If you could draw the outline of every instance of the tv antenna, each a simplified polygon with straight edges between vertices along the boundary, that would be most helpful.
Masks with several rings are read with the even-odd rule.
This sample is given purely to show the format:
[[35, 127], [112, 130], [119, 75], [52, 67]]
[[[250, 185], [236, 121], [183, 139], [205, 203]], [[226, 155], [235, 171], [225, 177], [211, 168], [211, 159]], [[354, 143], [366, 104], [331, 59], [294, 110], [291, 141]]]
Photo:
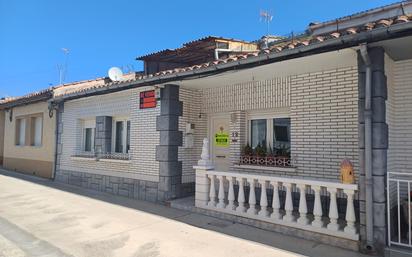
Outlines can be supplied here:
[[57, 65], [59, 72], [59, 85], [62, 85], [64, 82], [67, 74], [68, 56], [69, 52], [70, 52], [68, 48], [61, 48], [65, 56], [65, 59], [64, 64], [59, 64]]
[[268, 46], [268, 42], [269, 32], [270, 24], [273, 19], [273, 16], [271, 12], [267, 10], [261, 10], [260, 13], [260, 20], [265, 22], [266, 24], [266, 46]]

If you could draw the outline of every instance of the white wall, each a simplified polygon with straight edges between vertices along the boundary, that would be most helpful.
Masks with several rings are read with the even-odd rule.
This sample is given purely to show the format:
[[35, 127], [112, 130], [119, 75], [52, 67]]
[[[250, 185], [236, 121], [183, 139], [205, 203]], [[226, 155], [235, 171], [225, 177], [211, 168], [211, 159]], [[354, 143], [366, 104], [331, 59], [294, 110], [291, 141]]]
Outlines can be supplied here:
[[[156, 118], [160, 112], [160, 103], [156, 108], [139, 110], [139, 93], [153, 88], [139, 88], [98, 96], [94, 96], [65, 102], [63, 116], [62, 151], [60, 165], [60, 170], [65, 170], [138, 179], [153, 181], [158, 181], [159, 164], [155, 159], [155, 149], [159, 142], [159, 133], [156, 129]], [[131, 159], [130, 163], [106, 162], [96, 161], [92, 159], [88, 160], [80, 160], [71, 157], [80, 149], [81, 129], [79, 119], [95, 118], [97, 116], [113, 116], [130, 117], [131, 125], [130, 153]]]

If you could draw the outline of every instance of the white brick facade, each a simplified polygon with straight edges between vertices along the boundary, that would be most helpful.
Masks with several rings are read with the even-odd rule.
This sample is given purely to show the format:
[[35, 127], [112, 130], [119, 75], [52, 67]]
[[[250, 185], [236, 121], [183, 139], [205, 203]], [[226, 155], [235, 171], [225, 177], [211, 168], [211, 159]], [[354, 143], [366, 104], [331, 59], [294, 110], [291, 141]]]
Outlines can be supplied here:
[[411, 172], [412, 160], [412, 132], [411, 128], [412, 124], [412, 59], [401, 61], [393, 62], [387, 58], [386, 63], [386, 68], [390, 69], [388, 73], [388, 90], [387, 113], [387, 121], [389, 128], [388, 168], [388, 171], [393, 172]]
[[331, 179], [338, 180], [340, 162], [346, 157], [354, 163], [355, 173], [359, 172], [358, 157], [358, 76], [356, 66], [325, 71], [291, 76], [291, 138], [292, 144], [291, 149], [292, 157], [296, 162], [298, 176]]
[[[65, 170], [96, 174], [114, 176], [152, 181], [158, 181], [159, 165], [155, 158], [155, 149], [159, 142], [159, 133], [156, 129], [156, 118], [160, 111], [160, 104], [156, 108], [140, 110], [139, 105], [139, 92], [153, 88], [139, 88], [98, 96], [94, 96], [65, 102], [64, 111], [62, 115], [63, 128], [62, 139], [62, 152], [60, 158], [60, 169]], [[131, 122], [130, 153], [131, 161], [127, 163], [104, 161], [106, 162], [90, 159], [79, 160], [71, 157], [81, 148], [81, 120], [86, 119], [95, 118], [96, 116], [129, 117]]]
[[[357, 172], [359, 171], [358, 156], [358, 76], [356, 67], [348, 67], [297, 75], [293, 75], [285, 78], [275, 78], [271, 80], [248, 82], [240, 84], [204, 89], [202, 100], [202, 112], [211, 115], [215, 113], [229, 113], [231, 117], [231, 130], [240, 133], [237, 142], [231, 142], [230, 154], [232, 164], [237, 163], [242, 146], [246, 143], [248, 130], [247, 125], [247, 119], [248, 113], [262, 112], [267, 113], [290, 113], [291, 123], [291, 147], [292, 157], [296, 163], [296, 170], [289, 172], [265, 171], [253, 171], [257, 172], [274, 173], [282, 175], [338, 180], [340, 163], [345, 157], [352, 161]], [[200, 147], [195, 152], [200, 152]], [[194, 160], [200, 157], [196, 156]]]

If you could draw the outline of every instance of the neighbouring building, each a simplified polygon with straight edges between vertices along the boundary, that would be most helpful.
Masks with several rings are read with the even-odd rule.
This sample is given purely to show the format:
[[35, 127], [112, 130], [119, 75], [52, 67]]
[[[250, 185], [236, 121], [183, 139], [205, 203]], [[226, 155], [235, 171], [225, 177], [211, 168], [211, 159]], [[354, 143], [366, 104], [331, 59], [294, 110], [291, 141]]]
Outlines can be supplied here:
[[[47, 103], [56, 111], [56, 181], [152, 202], [164, 202], [194, 194], [193, 204], [184, 208], [283, 233], [369, 253], [408, 254], [412, 253], [411, 234], [411, 166], [412, 136], [409, 127], [412, 122], [412, 1], [405, 1], [326, 22], [311, 24], [305, 33], [288, 38], [273, 37], [264, 44], [210, 37], [191, 42], [176, 50], [166, 50], [137, 58], [145, 62], [145, 75], [134, 74], [119, 81], [105, 80], [101, 83], [64, 90], [56, 89]], [[342, 160], [352, 163], [356, 184], [343, 184], [339, 176]]]
[[89, 87], [99, 85], [104, 85], [106, 78], [100, 78], [93, 80], [80, 81], [47, 89], [21, 97], [7, 98], [0, 101], [0, 163], [6, 169], [18, 172], [26, 173], [46, 178], [54, 178], [56, 150], [56, 115], [55, 106], [51, 105], [48, 100], [52, 98], [54, 93], [62, 94], [69, 93], [73, 90], [83, 90]]
[[0, 104], [4, 125], [2, 131], [3, 151], [3, 167], [10, 170], [26, 173], [48, 178], [52, 177], [53, 170], [55, 143], [55, 119], [54, 112], [49, 111], [47, 100], [52, 97], [52, 91], [48, 89], [22, 97], [12, 98], [4, 101]]

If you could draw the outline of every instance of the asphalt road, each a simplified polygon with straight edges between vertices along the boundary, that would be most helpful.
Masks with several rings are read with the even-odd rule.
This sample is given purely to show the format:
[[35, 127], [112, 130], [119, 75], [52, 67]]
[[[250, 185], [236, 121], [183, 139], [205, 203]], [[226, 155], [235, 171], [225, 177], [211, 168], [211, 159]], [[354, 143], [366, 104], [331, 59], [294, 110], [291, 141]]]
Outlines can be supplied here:
[[41, 256], [62, 256], [107, 257], [111, 256], [152, 257], [201, 257], [205, 256], [220, 257], [262, 257], [277, 256], [282, 257], [299, 256], [299, 253], [312, 256], [329, 256], [332, 250], [335, 256], [361, 256], [356, 253], [278, 234], [230, 222], [146, 202], [133, 200], [56, 184], [52, 182], [33, 178], [27, 179], [10, 176], [0, 170], [0, 257]]

